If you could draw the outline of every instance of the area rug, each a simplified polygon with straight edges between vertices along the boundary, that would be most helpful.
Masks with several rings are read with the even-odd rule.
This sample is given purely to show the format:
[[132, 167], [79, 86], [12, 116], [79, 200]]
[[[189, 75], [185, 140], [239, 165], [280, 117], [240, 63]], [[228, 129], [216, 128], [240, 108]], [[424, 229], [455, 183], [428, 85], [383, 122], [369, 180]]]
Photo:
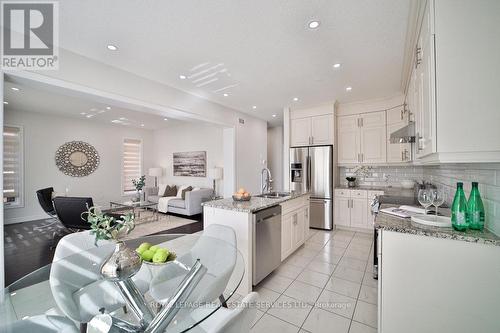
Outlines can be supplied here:
[[171, 229], [183, 226], [189, 224], [198, 222], [190, 219], [169, 215], [159, 213], [159, 217], [158, 221], [150, 221], [151, 216], [146, 216], [153, 213], [149, 211], [147, 212], [141, 212], [141, 218], [143, 217], [147, 220], [143, 221], [138, 221], [134, 229], [125, 239], [132, 239], [158, 233], [164, 232]]

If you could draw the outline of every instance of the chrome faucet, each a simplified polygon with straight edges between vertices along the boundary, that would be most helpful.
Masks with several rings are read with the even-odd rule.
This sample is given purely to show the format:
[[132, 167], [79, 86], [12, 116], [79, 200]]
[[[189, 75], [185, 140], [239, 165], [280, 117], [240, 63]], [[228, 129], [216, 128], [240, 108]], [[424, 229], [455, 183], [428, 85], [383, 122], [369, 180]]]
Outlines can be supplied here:
[[267, 168], [263, 168], [261, 171], [261, 194], [263, 194], [267, 192], [271, 192], [272, 191], [272, 187], [271, 183], [273, 182], [270, 170]]

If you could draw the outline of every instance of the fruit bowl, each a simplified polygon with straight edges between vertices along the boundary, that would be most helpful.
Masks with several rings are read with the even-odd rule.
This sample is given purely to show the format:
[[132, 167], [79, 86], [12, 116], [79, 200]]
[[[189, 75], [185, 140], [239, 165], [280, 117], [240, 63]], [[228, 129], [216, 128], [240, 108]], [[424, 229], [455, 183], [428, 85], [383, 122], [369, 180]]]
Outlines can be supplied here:
[[175, 260], [177, 257], [176, 253], [172, 252], [170, 252], [165, 262], [152, 262], [144, 260], [142, 260], [143, 263], [148, 265], [155, 266], [160, 266], [165, 265]]
[[242, 202], [246, 201], [250, 201], [251, 197], [250, 195], [246, 196], [234, 195], [232, 195], [233, 200], [235, 201]]

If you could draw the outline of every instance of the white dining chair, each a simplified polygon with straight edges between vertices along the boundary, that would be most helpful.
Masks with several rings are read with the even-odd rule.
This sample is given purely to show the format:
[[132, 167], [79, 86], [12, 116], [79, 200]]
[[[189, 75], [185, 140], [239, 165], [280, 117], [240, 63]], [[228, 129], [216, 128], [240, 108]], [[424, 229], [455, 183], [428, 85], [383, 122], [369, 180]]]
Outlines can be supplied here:
[[[190, 296], [189, 301], [198, 303], [211, 302], [223, 295], [236, 263], [237, 253], [236, 235], [233, 229], [229, 227], [221, 225], [214, 224], [208, 226], [196, 242], [189, 252], [177, 258], [176, 260], [190, 268], [198, 258], [207, 269], [207, 272]], [[154, 276], [150, 288], [150, 293], [155, 300], [161, 303], [166, 303], [173, 294], [187, 272], [181, 269], [178, 265], [167, 265]]]
[[20, 320], [19, 320], [2, 328], [0, 331], [7, 333], [79, 333], [79, 331], [75, 325], [72, 321], [64, 317], [60, 316], [43, 315], [39, 315]]
[[210, 333], [250, 333], [251, 325], [256, 315], [256, 301], [258, 297], [258, 293], [252, 292], [245, 297], [234, 310], [221, 307], [213, 314], [203, 321], [197, 326], [195, 331]]
[[[99, 270], [101, 265], [111, 252], [113, 241], [99, 241], [97, 248], [94, 243], [94, 236], [88, 231], [84, 231], [67, 235], [60, 240], [56, 248], [50, 274], [49, 282], [54, 299], [61, 312], [72, 320], [81, 323], [86, 323], [103, 309], [108, 313], [124, 306], [125, 302], [117, 287], [111, 282], [102, 279]], [[133, 278], [139, 290], [144, 293], [148, 291], [151, 278], [150, 272], [146, 268], [142, 268]]]

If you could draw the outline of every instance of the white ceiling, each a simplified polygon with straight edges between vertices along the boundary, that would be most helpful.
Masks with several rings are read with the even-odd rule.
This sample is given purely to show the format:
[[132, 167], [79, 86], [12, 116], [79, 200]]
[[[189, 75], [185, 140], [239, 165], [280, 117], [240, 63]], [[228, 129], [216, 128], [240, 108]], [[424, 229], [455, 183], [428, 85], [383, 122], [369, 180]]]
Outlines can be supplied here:
[[[148, 1], [116, 0], [60, 0], [60, 41], [62, 47], [79, 54], [195, 94], [241, 111], [254, 114], [266, 120], [277, 122], [284, 106], [302, 107], [336, 100], [346, 102], [388, 96], [401, 92], [401, 75], [410, 0], [236, 0], [203, 1], [199, 0], [152, 0]], [[313, 31], [306, 25], [312, 19], [320, 20], [320, 27]], [[118, 45], [118, 51], [108, 51], [106, 44]], [[337, 71], [331, 67], [334, 63], [343, 64]], [[181, 74], [188, 76], [186, 80], [178, 79]], [[353, 86], [351, 93], [344, 90], [348, 86]], [[299, 97], [299, 102], [293, 102], [293, 97]], [[272, 114], [278, 114], [278, 118], [272, 118]]]
[[[157, 114], [153, 114], [143, 109], [141, 113], [131, 107], [129, 108], [124, 107], [111, 100], [107, 101], [87, 95], [77, 95], [37, 82], [7, 76], [4, 86], [4, 99], [8, 104], [4, 105], [5, 109], [20, 112], [33, 112], [68, 117], [91, 123], [99, 123], [111, 125], [139, 128], [147, 130], [154, 130], [178, 124], [187, 121], [194, 122], [194, 120], [184, 120], [174, 119], [176, 116], [165, 114], [161, 115]], [[20, 90], [12, 90], [13, 87]]]

